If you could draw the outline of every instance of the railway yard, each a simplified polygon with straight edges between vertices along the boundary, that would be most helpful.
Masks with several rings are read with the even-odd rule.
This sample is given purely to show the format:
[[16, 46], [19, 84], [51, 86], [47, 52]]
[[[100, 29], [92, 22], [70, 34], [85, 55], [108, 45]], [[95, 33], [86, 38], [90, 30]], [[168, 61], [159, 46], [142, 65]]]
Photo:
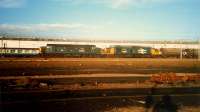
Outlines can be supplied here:
[[200, 0], [45, 0], [0, 0], [0, 112], [200, 112], [200, 12]]
[[[143, 112], [144, 101], [147, 95], [152, 95], [156, 102], [163, 96], [161, 95], [170, 95], [173, 99], [179, 105], [183, 112], [192, 106], [198, 108], [199, 104], [198, 99], [200, 99], [200, 79], [199, 75], [200, 71], [200, 63], [197, 59], [153, 58], [40, 58], [34, 57], [36, 58], [0, 58], [0, 66], [1, 96], [0, 109], [4, 111], [13, 111], [17, 110], [22, 111], [26, 111], [30, 108], [35, 108], [32, 110], [28, 110], [33, 112], [37, 111], [48, 112], [58, 111], [77, 112], [81, 110], [84, 112], [124, 112], [119, 109], [124, 108], [129, 112], [128, 110], [133, 109], [137, 106], [136, 110], [139, 112]], [[197, 112], [193, 110], [188, 112]], [[196, 100], [191, 100], [195, 98]]]

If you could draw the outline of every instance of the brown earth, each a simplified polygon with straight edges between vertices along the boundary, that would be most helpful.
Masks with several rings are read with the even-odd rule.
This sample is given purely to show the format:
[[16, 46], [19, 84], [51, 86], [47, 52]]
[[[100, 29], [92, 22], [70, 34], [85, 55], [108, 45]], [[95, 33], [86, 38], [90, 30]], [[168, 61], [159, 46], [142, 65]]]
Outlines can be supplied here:
[[200, 61], [199, 61], [195, 59], [182, 59], [184, 60], [176, 59], [164, 59], [140, 58], [49, 58], [45, 59], [41, 58], [3, 58], [4, 59], [0, 59], [0, 68], [35, 68], [42, 67], [46, 68], [61, 67], [68, 67], [89, 68], [95, 68], [102, 67], [100, 68], [113, 67], [120, 67], [122, 66], [139, 68], [160, 67], [200, 67]]
[[184, 60], [176, 59], [166, 59], [144, 58], [49, 58], [45, 59], [41, 58], [4, 58], [0, 59], [0, 69], [1, 71], [0, 76], [11, 75], [55, 75], [76, 74], [85, 74], [106, 73], [151, 73], [166, 72], [187, 73], [200, 73], [200, 61], [199, 61], [195, 59], [182, 59]]

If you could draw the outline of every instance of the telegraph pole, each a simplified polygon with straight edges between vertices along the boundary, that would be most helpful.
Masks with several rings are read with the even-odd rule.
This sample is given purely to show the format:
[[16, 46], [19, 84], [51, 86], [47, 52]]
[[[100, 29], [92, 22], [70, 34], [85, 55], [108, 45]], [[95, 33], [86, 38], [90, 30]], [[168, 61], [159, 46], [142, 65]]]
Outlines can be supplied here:
[[184, 58], [183, 57], [183, 54], [182, 49], [183, 51], [182, 44], [182, 40], [180, 40], [180, 51], [181, 49], [180, 54], [180, 59]]
[[21, 47], [20, 44], [20, 38], [18, 42], [18, 47], [20, 48]]
[[199, 37], [198, 48], [198, 59], [200, 62], [200, 39]]

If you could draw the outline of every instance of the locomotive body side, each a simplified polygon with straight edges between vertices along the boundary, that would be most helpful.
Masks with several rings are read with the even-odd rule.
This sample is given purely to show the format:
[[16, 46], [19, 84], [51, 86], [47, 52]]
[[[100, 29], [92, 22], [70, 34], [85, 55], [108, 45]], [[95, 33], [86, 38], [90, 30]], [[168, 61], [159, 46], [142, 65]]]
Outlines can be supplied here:
[[47, 44], [46, 51], [46, 55], [49, 56], [56, 56], [71, 57], [93, 57], [99, 55], [100, 55], [101, 50], [94, 45], [76, 45], [66, 44], [68, 45], [64, 44]]
[[126, 57], [132, 57], [132, 48], [129, 46], [116, 46], [114, 47], [115, 49], [115, 57], [121, 57], [126, 58], [124, 57], [128, 58]]
[[116, 45], [118, 46], [111, 46], [110, 48], [106, 48], [107, 50], [108, 51], [103, 53], [106, 53], [111, 56], [112, 55], [114, 56], [112, 57], [116, 57], [129, 58], [135, 58], [146, 57], [150, 57], [151, 55], [151, 47], [147, 47], [135, 46], [122, 46]]
[[137, 46], [133, 46], [132, 49], [132, 53], [133, 57], [139, 58], [150, 57], [151, 57], [151, 47], [145, 47]]

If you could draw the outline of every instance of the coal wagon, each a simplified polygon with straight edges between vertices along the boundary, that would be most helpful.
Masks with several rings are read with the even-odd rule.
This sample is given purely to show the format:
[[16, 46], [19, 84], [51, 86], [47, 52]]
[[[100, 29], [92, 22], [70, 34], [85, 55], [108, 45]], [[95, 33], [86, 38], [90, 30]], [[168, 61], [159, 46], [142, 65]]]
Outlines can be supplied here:
[[161, 48], [160, 50], [162, 53], [162, 57], [166, 58], [170, 58], [168, 57], [173, 58], [179, 58], [181, 54], [181, 49], [179, 48]]

